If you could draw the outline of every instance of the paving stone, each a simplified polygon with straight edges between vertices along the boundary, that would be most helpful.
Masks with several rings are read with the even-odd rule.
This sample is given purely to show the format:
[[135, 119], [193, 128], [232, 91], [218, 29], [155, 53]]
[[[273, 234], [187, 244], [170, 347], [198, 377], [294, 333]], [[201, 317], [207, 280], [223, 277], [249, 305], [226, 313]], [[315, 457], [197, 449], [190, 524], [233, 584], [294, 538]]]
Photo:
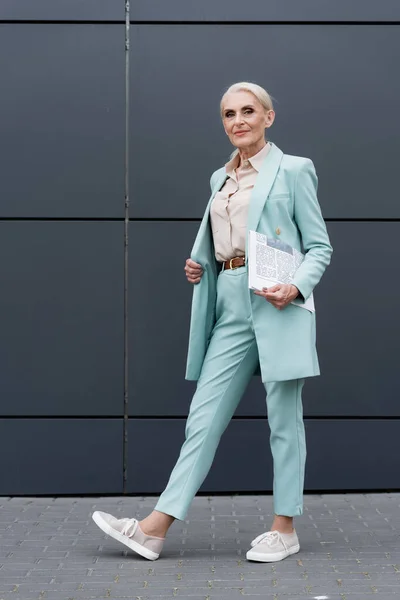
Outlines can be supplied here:
[[261, 598], [269, 600], [295, 600], [312, 599], [343, 600], [394, 599], [400, 597], [400, 494], [392, 493], [372, 494], [305, 494], [303, 515], [296, 517], [295, 524], [300, 540], [301, 552], [278, 563], [257, 563], [246, 561], [245, 555], [253, 538], [260, 533], [268, 530], [273, 516], [272, 496], [200, 496], [195, 499], [185, 520], [175, 522], [171, 528], [160, 560], [152, 562], [136, 556], [102, 533], [92, 522], [91, 515], [94, 510], [104, 510], [118, 516], [144, 518], [152, 509], [157, 499], [151, 497], [63, 498], [0, 498], [0, 600], [94, 600], [103, 598], [141, 600], [184, 598], [188, 600], [225, 600], [237, 598]]

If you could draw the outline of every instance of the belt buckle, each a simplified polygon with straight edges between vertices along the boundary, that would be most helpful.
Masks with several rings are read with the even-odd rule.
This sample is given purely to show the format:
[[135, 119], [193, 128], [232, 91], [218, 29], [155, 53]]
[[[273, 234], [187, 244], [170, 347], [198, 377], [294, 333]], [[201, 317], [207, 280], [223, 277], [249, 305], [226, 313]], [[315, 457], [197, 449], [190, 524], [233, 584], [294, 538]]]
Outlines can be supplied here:
[[232, 257], [234, 258], [231, 258], [229, 262], [230, 268], [231, 269], [235, 269], [239, 267], [237, 266], [233, 266], [232, 261], [237, 257]]

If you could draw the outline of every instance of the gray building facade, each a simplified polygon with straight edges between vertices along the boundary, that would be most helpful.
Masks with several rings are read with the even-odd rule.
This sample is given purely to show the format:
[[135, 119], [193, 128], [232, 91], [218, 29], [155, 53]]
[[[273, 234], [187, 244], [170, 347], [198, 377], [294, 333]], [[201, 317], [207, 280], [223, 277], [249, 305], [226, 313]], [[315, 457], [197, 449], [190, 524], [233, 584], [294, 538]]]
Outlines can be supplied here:
[[[400, 52], [400, 4], [396, 1], [247, 0], [192, 3], [182, 0], [139, 0], [131, 3], [127, 28], [124, 0], [3, 0], [0, 5], [1, 144], [0, 211], [1, 286], [0, 495], [159, 493], [165, 485], [184, 438], [184, 426], [195, 384], [184, 380], [191, 293], [183, 269], [209, 195], [209, 176], [227, 161], [232, 149], [220, 124], [219, 100], [226, 87], [237, 81], [253, 81], [265, 87], [275, 99], [276, 119], [268, 137], [285, 152], [312, 158], [319, 177], [319, 198], [334, 250], [332, 263], [316, 291], [318, 346], [322, 375], [306, 382], [303, 399], [307, 441], [306, 491], [399, 489], [400, 453], [399, 321], [397, 317], [400, 216], [397, 179], [400, 150], [400, 79], [397, 71]], [[255, 376], [222, 440], [212, 470], [201, 488], [203, 492], [263, 492], [272, 490], [272, 469], [264, 388]]]

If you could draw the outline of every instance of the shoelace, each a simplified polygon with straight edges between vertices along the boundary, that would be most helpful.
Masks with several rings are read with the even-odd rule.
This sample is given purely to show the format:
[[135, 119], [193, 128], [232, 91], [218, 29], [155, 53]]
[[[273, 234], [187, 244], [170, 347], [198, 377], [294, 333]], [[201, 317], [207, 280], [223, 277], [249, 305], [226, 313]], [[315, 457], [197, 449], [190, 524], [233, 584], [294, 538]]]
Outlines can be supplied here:
[[254, 539], [251, 543], [251, 547], [253, 547], [259, 543], [265, 541], [269, 547], [277, 546], [281, 541], [286, 551], [289, 550], [288, 549], [279, 531], [269, 531], [261, 534]]
[[138, 524], [138, 523], [137, 519], [131, 518], [123, 518], [119, 520], [119, 521], [124, 524], [122, 529], [121, 530], [121, 534], [126, 536], [129, 537], [133, 536], [137, 528]]

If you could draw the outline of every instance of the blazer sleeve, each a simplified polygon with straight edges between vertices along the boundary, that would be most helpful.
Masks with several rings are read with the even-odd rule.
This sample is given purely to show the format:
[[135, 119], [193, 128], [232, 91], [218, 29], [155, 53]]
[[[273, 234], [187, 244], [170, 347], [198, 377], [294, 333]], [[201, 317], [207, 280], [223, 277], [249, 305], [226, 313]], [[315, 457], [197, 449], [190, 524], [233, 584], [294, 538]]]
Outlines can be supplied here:
[[317, 197], [318, 180], [313, 162], [309, 159], [305, 159], [297, 173], [294, 192], [294, 218], [301, 235], [305, 259], [298, 269], [292, 282], [299, 290], [305, 300], [309, 297], [320, 280], [326, 268], [330, 263], [333, 250], [330, 241]]

